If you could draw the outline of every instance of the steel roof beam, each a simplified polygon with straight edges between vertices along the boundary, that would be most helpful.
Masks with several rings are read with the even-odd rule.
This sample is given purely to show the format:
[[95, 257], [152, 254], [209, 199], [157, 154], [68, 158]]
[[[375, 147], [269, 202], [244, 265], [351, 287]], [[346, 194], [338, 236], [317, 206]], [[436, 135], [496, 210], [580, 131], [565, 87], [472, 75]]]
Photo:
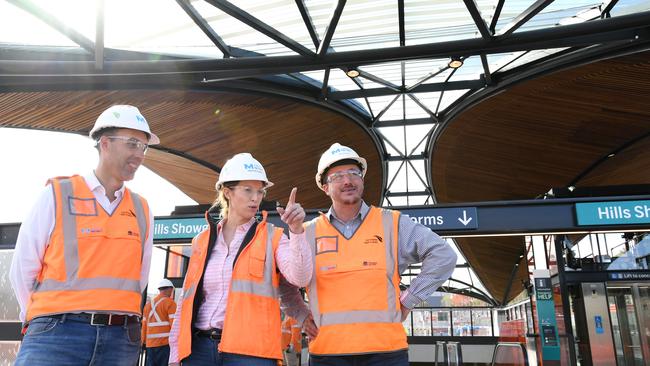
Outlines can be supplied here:
[[479, 31], [484, 39], [491, 39], [492, 35], [479, 10], [474, 0], [463, 0]]
[[347, 0], [338, 0], [338, 1], [329, 23], [326, 29], [325, 35], [323, 39], [319, 45], [317, 53], [322, 56], [327, 53], [330, 44], [332, 39], [341, 16]]
[[364, 97], [373, 97], [400, 94], [424, 93], [431, 92], [436, 92], [446, 90], [454, 90], [477, 89], [485, 86], [485, 81], [481, 80], [462, 80], [464, 81], [444, 82], [438, 83], [422, 84], [415, 88], [408, 91], [400, 91], [393, 88], [386, 87], [384, 88], [374, 88], [359, 90], [352, 90], [331, 92], [329, 98], [334, 100], [347, 99], [352, 99]]
[[208, 23], [191, 4], [189, 0], [175, 0], [178, 4], [193, 21], [224, 55], [226, 57], [230, 57], [232, 56], [229, 49], [227, 44], [223, 40], [216, 32]]
[[511, 34], [536, 15], [555, 0], [538, 0], [523, 12], [519, 15], [510, 23], [505, 26], [503, 30], [500, 31], [498, 35], [501, 36]]
[[295, 0], [295, 1], [308, 32], [316, 49], [319, 47], [320, 41], [314, 27], [313, 22], [304, 2], [304, 0]]
[[620, 0], [611, 0], [606, 7], [602, 10], [601, 17], [603, 18], [607, 18], [611, 17], [610, 13], [611, 11], [618, 2]]
[[69, 27], [64, 23], [29, 0], [6, 0], [10, 3], [18, 7], [36, 17], [68, 38], [90, 53], [94, 54], [95, 50], [95, 46], [93, 42], [77, 31]]
[[404, 0], [398, 0], [398, 12], [399, 28], [399, 32], [400, 46], [405, 46], [405, 19], [404, 4]]
[[116, 74], [150, 76], [157, 79], [162, 74], [199, 74], [208, 78], [224, 80], [325, 69], [329, 67], [343, 68], [349, 65], [361, 65], [430, 58], [443, 58], [461, 51], [466, 56], [527, 50], [569, 47], [577, 47], [621, 41], [630, 42], [647, 42], [650, 34], [650, 11], [553, 28], [521, 32], [514, 36], [493, 37], [490, 41], [479, 38], [410, 46], [329, 53], [320, 57], [307, 57], [299, 55], [266, 57], [255, 57], [236, 59], [217, 59], [205, 60], [201, 59], [144, 61], [107, 61], [103, 72], [99, 73], [94, 70], [94, 61], [86, 62], [62, 62], [54, 63], [50, 61], [0, 60], [0, 73], [5, 81], [9, 76], [42, 76], [65, 77], [112, 76]]
[[375, 122], [374, 127], [380, 128], [383, 127], [407, 126], [422, 125], [436, 123], [436, 121], [432, 118], [414, 118], [412, 119], [407, 119], [389, 120], [379, 121]]
[[301, 55], [309, 56], [313, 56], [315, 52], [313, 52], [291, 38], [287, 36], [238, 7], [225, 0], [205, 0], [205, 1], [229, 15], [265, 35], [288, 48]]
[[505, 0], [498, 0], [498, 2], [495, 8], [495, 10], [489, 27], [491, 34], [495, 34], [496, 32], [496, 26], [498, 22]]

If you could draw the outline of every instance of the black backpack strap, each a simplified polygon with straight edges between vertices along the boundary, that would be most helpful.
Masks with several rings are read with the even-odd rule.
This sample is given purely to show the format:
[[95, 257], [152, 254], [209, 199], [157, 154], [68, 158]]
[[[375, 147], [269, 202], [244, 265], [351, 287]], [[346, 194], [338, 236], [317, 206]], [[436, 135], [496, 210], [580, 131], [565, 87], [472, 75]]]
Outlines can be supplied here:
[[234, 259], [233, 264], [233, 268], [240, 254], [251, 241], [255, 234], [258, 223], [256, 220], [251, 227], [250, 227], [245, 236]]

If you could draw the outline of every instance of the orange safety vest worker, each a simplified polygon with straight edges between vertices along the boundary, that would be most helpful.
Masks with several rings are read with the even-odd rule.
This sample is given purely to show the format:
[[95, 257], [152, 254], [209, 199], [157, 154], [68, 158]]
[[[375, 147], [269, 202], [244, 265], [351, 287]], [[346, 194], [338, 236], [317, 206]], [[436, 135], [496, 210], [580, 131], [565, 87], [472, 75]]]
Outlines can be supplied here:
[[26, 321], [45, 315], [85, 311], [141, 315], [141, 293], [140, 282], [143, 251], [149, 224], [149, 208], [145, 199], [126, 188], [120, 203], [112, 215], [107, 214], [96, 201], [94, 196], [81, 176], [77, 175], [70, 177], [51, 178], [55, 201], [55, 226], [50, 236], [43, 260], [43, 265], [27, 307]]
[[[222, 352], [282, 360], [281, 337], [281, 324], [278, 292], [279, 284], [279, 273], [276, 267], [275, 255], [283, 230], [266, 221], [267, 213], [263, 211], [263, 220], [258, 223], [253, 237], [240, 252], [234, 263], [223, 328], [218, 350]], [[182, 306], [180, 317], [180, 326], [178, 340], [178, 353], [180, 361], [191, 354], [192, 325], [196, 307], [195, 298], [200, 281], [204, 274], [210, 245], [216, 241], [216, 226], [206, 213], [209, 228], [197, 235], [193, 240], [191, 257], [184, 283]]]
[[151, 348], [164, 346], [169, 344], [169, 335], [175, 314], [176, 310], [176, 304], [172, 298], [160, 294], [146, 305], [143, 312], [142, 333], [142, 339], [145, 343], [146, 347]]
[[324, 214], [305, 224], [306, 237], [309, 243], [316, 243], [313, 247], [315, 262], [313, 275], [308, 288], [309, 305], [315, 323], [319, 328], [319, 334], [309, 344], [310, 353], [316, 355], [334, 355], [374, 353], [396, 351], [408, 348], [406, 336], [401, 320], [397, 241], [400, 212], [371, 207], [362, 224], [350, 239], [346, 239], [329, 221]]
[[295, 353], [300, 353], [302, 349], [302, 344], [301, 339], [302, 335], [300, 326], [294, 318], [287, 316], [282, 323], [282, 349], [285, 350], [291, 343]]

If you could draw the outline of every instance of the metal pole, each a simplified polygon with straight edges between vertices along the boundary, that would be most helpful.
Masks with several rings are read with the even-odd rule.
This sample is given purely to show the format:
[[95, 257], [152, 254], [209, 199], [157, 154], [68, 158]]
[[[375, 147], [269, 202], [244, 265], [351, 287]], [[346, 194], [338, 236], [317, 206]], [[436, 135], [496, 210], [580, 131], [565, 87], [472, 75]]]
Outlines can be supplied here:
[[577, 361], [575, 351], [575, 343], [571, 321], [572, 317], [570, 306], [570, 300], [568, 295], [569, 291], [565, 282], [565, 272], [564, 247], [564, 241], [566, 237], [565, 235], [557, 235], [555, 239], [556, 261], [558, 270], [558, 277], [562, 302], [562, 306], [565, 328], [565, 333], [567, 337], [570, 363], [572, 365], [576, 365]]

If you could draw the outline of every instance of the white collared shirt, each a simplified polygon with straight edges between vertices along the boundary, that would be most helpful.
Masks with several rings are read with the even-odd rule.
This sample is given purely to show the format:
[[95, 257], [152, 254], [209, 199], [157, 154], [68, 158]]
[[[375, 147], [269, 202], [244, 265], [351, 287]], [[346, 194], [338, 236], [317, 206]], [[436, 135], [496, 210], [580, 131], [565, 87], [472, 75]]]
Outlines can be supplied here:
[[[55, 225], [55, 205], [52, 185], [47, 185], [41, 192], [34, 205], [23, 221], [21, 225], [17, 239], [9, 275], [10, 280], [20, 307], [20, 321], [25, 322], [27, 304], [32, 293], [37, 278], [41, 270], [46, 248]], [[111, 203], [106, 195], [106, 191], [93, 172], [84, 176], [84, 180], [100, 205], [110, 214], [117, 208], [124, 194], [125, 189], [124, 184], [115, 194], [115, 199]], [[153, 242], [152, 232], [154, 217], [149, 208], [150, 220], [142, 260], [140, 286], [142, 290], [146, 287], [148, 280]]]

